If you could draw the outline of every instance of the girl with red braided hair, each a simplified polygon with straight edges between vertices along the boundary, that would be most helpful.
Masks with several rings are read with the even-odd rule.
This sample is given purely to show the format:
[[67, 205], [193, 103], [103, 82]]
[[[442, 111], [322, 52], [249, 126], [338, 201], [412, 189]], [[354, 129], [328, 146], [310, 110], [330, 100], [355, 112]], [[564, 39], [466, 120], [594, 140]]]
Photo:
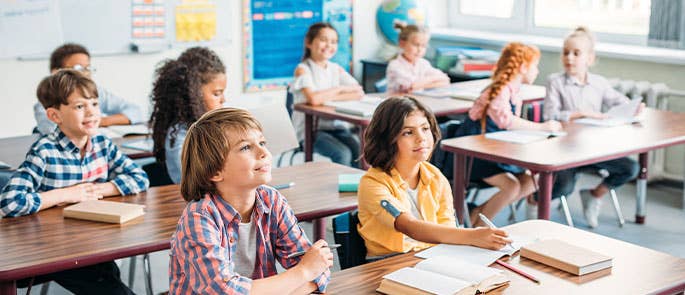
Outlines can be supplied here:
[[[561, 130], [561, 124], [556, 121], [549, 121], [542, 123], [537, 123], [520, 118], [522, 101], [518, 94], [521, 84], [531, 84], [537, 76], [540, 51], [535, 47], [513, 42], [504, 47], [492, 78], [492, 82], [483, 92], [469, 112], [468, 116], [458, 135], [472, 135], [505, 130], [522, 129], [556, 131]], [[471, 210], [470, 217], [473, 226], [485, 226], [478, 217], [479, 212], [492, 219], [503, 207], [533, 193], [535, 189], [534, 180], [529, 171], [515, 165], [501, 164], [474, 158], [470, 177], [471, 181], [482, 181], [499, 189], [487, 202]]]

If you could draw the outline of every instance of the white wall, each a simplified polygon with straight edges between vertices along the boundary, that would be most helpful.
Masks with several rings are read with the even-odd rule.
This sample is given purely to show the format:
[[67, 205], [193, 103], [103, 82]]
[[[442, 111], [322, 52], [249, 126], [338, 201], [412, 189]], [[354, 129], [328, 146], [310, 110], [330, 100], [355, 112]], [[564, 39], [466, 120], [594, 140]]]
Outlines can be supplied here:
[[[48, 60], [21, 61], [13, 59], [0, 61], [0, 131], [0, 138], [29, 134], [35, 125], [31, 106], [36, 102], [35, 93], [37, 84], [48, 72]], [[164, 59], [177, 57], [182, 50], [174, 49], [159, 53], [147, 54], [134, 54], [110, 56], [96, 56], [92, 58], [92, 63], [97, 69], [94, 79], [101, 85], [118, 95], [149, 109], [149, 98], [155, 66]], [[242, 1], [232, 0], [232, 40], [229, 45], [213, 48], [221, 57], [227, 66], [229, 80], [226, 93], [230, 103], [242, 105], [256, 103], [262, 103], [266, 100], [281, 102], [285, 95], [285, 91], [277, 91], [254, 93], [242, 93], [242, 75], [241, 16], [240, 10]], [[353, 43], [354, 71], [356, 77], [361, 77], [361, 68], [360, 59], [374, 56], [382, 42], [375, 23], [375, 12], [381, 0], [354, 1], [353, 23], [354, 39]], [[429, 20], [431, 24], [446, 25], [446, 14], [441, 7], [446, 7], [446, 0], [436, 0], [429, 3]]]

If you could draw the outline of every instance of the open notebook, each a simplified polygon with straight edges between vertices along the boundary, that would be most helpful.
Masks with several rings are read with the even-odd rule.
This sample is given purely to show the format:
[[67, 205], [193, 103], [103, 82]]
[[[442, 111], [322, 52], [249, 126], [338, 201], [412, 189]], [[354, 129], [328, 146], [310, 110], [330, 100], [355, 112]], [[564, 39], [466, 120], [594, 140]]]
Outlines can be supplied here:
[[415, 254], [416, 257], [428, 259], [429, 258], [445, 256], [469, 263], [478, 265], [487, 266], [491, 264], [500, 258], [513, 255], [516, 252], [523, 246], [527, 245], [534, 241], [535, 239], [529, 237], [513, 236], [509, 236], [514, 242], [497, 251], [465, 245], [457, 245], [439, 244], [430, 248]]
[[610, 109], [606, 114], [609, 117], [605, 119], [585, 118], [577, 119], [573, 122], [582, 124], [589, 125], [605, 127], [610, 127], [623, 125], [635, 123], [640, 121], [640, 118], [635, 116], [641, 102], [641, 98], [631, 100], [629, 103], [615, 106]]
[[100, 133], [107, 136], [111, 138], [117, 138], [134, 135], [146, 135], [151, 134], [151, 131], [146, 124], [136, 124], [134, 125], [114, 125], [106, 127], [102, 127], [98, 129]]
[[413, 267], [405, 267], [384, 276], [377, 291], [383, 293], [392, 295], [399, 294], [480, 294], [508, 284], [509, 280], [502, 271], [497, 269], [469, 263], [450, 257], [437, 256], [420, 262]]
[[364, 96], [360, 100], [338, 101], [329, 101], [324, 104], [328, 106], [334, 107], [336, 112], [344, 113], [364, 117], [368, 117], [372, 116], [376, 108], [382, 101], [382, 99], [378, 97]]
[[468, 100], [476, 100], [480, 95], [482, 89], [475, 88], [469, 87], [463, 87], [447, 86], [449, 87], [444, 87], [428, 89], [418, 91], [414, 91], [413, 94], [423, 96], [439, 98], [444, 98], [448, 97], [452, 98]]
[[520, 144], [524, 144], [528, 143], [547, 139], [555, 137], [565, 136], [567, 133], [562, 131], [556, 132], [541, 131], [531, 130], [508, 130], [504, 131], [500, 131], [487, 133], [486, 132], [485, 137], [489, 139]]

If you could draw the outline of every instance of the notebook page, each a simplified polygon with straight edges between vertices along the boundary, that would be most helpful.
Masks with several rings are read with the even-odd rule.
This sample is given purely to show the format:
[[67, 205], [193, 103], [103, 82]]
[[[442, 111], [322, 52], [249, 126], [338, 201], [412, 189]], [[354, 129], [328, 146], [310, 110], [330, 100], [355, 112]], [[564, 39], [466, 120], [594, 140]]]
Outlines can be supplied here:
[[384, 276], [382, 278], [390, 280], [435, 294], [454, 294], [463, 289], [473, 285], [465, 281], [450, 277], [441, 274], [410, 267], [405, 267]]
[[416, 268], [456, 278], [466, 281], [474, 285], [495, 275], [502, 274], [501, 270], [480, 265], [469, 263], [453, 257], [441, 256], [436, 256], [420, 262], [414, 266]]
[[608, 110], [606, 114], [611, 118], [633, 118], [641, 102], [641, 99], [634, 99], [629, 102], [630, 103], [617, 105]]
[[415, 255], [417, 257], [426, 259], [438, 256], [446, 256], [460, 260], [464, 262], [485, 266], [492, 264], [496, 260], [504, 256], [510, 256], [524, 246], [534, 241], [535, 239], [528, 237], [510, 235], [510, 238], [514, 241], [511, 246], [507, 246], [497, 251], [464, 245], [456, 245], [440, 244], [420, 252]]

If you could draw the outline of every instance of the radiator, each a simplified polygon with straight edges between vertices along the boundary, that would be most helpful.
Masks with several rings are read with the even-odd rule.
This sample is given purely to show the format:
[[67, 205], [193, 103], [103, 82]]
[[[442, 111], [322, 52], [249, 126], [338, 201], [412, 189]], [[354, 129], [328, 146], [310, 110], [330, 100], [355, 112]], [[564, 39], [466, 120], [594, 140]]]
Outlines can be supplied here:
[[[622, 80], [614, 78], [609, 80], [612, 86], [618, 91], [624, 94], [632, 99], [639, 98], [649, 107], [664, 110], [668, 110], [668, 98], [685, 98], [685, 91], [679, 90], [673, 90], [663, 83], [652, 83], [645, 81]], [[666, 158], [664, 149], [659, 149], [649, 153], [649, 161], [648, 172], [649, 180], [658, 179], [668, 179], [682, 181], [684, 176], [680, 173], [667, 172], [665, 168]]]

